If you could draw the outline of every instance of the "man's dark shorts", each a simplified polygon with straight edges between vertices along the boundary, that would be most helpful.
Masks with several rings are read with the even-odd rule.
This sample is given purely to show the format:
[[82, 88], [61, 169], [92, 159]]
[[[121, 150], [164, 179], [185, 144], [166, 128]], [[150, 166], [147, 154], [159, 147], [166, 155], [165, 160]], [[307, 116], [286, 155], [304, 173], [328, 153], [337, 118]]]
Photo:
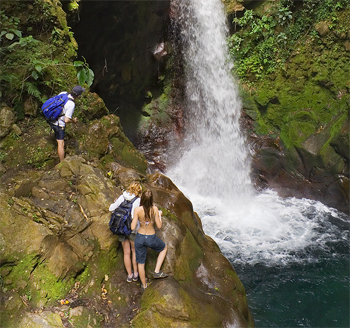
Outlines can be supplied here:
[[135, 242], [136, 258], [136, 262], [142, 264], [144, 264], [146, 260], [147, 251], [147, 247], [151, 248], [157, 252], [159, 252], [163, 251], [165, 247], [165, 243], [154, 234], [155, 235], [145, 235], [137, 233], [136, 236]]
[[53, 131], [54, 131], [55, 139], [58, 140], [63, 140], [65, 135], [65, 129], [56, 125], [55, 125], [51, 123], [50, 125]]

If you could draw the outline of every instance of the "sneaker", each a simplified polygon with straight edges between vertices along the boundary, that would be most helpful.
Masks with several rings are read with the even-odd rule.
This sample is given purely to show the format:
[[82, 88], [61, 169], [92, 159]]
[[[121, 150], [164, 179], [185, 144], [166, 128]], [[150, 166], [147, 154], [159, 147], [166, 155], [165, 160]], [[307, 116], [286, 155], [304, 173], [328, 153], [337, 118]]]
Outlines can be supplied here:
[[147, 283], [145, 288], [141, 282], [141, 286], [142, 294], [148, 286]]
[[156, 278], [164, 278], [168, 277], [168, 274], [166, 274], [161, 271], [157, 272], [159, 273], [155, 272], [153, 273], [153, 277]]
[[129, 283], [131, 283], [133, 280], [133, 275], [129, 276], [128, 276], [126, 281]]
[[139, 278], [139, 277], [138, 273], [137, 275], [133, 274], [133, 279], [131, 279], [135, 282], [137, 282]]

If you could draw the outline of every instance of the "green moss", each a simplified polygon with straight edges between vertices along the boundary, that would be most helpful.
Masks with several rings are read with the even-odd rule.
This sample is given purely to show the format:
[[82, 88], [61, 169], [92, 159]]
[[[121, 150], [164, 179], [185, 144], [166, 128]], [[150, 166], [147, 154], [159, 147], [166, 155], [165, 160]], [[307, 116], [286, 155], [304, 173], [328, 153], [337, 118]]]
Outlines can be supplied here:
[[118, 162], [128, 167], [134, 168], [140, 172], [145, 174], [147, 167], [147, 162], [143, 155], [137, 150], [134, 147], [131, 143], [129, 145], [124, 143], [118, 138], [112, 138], [110, 141], [112, 145], [114, 155]]
[[21, 256], [19, 261], [12, 263], [10, 267], [10, 271], [6, 277], [6, 283], [14, 289], [17, 290], [20, 295], [25, 296], [28, 303], [35, 307], [41, 307], [45, 305], [49, 302], [54, 302], [63, 297], [73, 285], [74, 281], [60, 281], [51, 273], [44, 263], [40, 264], [40, 258], [35, 255], [17, 255]]
[[45, 264], [42, 264], [35, 268], [32, 274], [31, 281], [31, 287], [32, 301], [36, 306], [40, 307], [48, 303], [50, 304], [54, 304], [65, 296], [74, 285], [74, 279], [64, 280], [57, 279], [57, 277], [53, 274], [51, 272]]
[[37, 168], [50, 167], [54, 164], [51, 156], [57, 152], [57, 147], [54, 143], [54, 139], [50, 137], [50, 126], [43, 120], [36, 119], [31, 121], [28, 127], [24, 127], [29, 131], [19, 136], [14, 133], [14, 132], [5, 137], [2, 142], [2, 146], [4, 154], [4, 159], [5, 164], [11, 167], [33, 167]]
[[190, 231], [187, 228], [186, 232], [186, 236], [183, 241], [180, 248], [179, 253], [180, 254], [177, 258], [176, 263], [176, 268], [174, 277], [180, 281], [192, 281], [192, 277], [193, 273], [197, 270], [200, 264], [203, 253], [202, 249], [200, 248]]
[[74, 311], [73, 312], [71, 308], [70, 316], [70, 320], [69, 320], [73, 327], [85, 327], [98, 328], [103, 327], [103, 322], [104, 318], [102, 314], [97, 312], [93, 309], [88, 309], [87, 307], [83, 307], [82, 312], [77, 315], [73, 315]]
[[145, 128], [149, 127], [151, 123], [155, 123], [157, 125], [166, 125], [170, 123], [171, 119], [167, 112], [170, 102], [170, 96], [172, 89], [170, 83], [164, 87], [163, 93], [158, 97], [154, 99], [149, 103], [144, 105], [142, 109], [143, 115], [139, 123], [139, 128]]
[[[260, 135], [268, 134], [279, 135], [285, 144], [291, 149], [292, 146], [298, 146], [312, 134], [320, 130], [339, 115], [348, 115], [350, 100], [348, 78], [350, 74], [350, 53], [345, 48], [346, 33], [343, 26], [347, 26], [350, 13], [350, 6], [344, 2], [337, 2], [329, 1], [319, 6], [308, 9], [314, 11], [315, 16], [311, 17], [305, 14], [309, 4], [305, 3], [292, 14], [294, 21], [286, 31], [296, 33], [293, 29], [304, 23], [310, 24], [310, 30], [301, 39], [297, 39], [286, 59], [281, 61], [282, 65], [274, 70], [273, 74], [265, 74], [263, 81], [252, 80], [248, 83], [249, 75], [241, 81], [241, 89], [245, 89], [243, 96], [244, 109], [254, 120], [254, 132]], [[265, 16], [269, 13], [273, 15], [280, 6], [279, 2], [269, 4], [265, 3], [261, 5], [259, 13], [253, 10], [253, 14]], [[335, 32], [320, 36], [314, 28], [321, 18]], [[255, 39], [254, 49], [258, 49], [267, 40], [263, 37]], [[246, 58], [248, 50], [243, 47], [253, 46], [250, 41], [246, 40], [241, 46]], [[248, 25], [242, 29], [250, 32], [252, 25]], [[239, 60], [235, 62], [238, 68], [243, 63]], [[264, 35], [267, 31], [259, 31]], [[272, 22], [266, 21], [266, 25]], [[334, 131], [339, 129], [335, 126]], [[258, 20], [253, 24], [261, 22]], [[297, 35], [290, 35], [294, 38]], [[292, 42], [292, 38], [287, 41]], [[285, 53], [281, 51], [279, 55]], [[250, 37], [254, 37], [253, 33]]]

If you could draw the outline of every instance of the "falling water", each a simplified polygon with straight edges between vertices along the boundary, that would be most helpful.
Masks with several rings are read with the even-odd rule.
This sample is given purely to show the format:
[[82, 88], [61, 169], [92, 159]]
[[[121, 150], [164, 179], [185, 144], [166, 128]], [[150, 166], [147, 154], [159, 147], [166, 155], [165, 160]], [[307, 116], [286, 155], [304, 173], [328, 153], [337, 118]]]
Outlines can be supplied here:
[[230, 73], [232, 65], [227, 55], [226, 39], [227, 31], [223, 6], [221, 0], [173, 0], [173, 5], [178, 16], [176, 22], [180, 27], [180, 36], [185, 63], [186, 85], [186, 135], [184, 141], [177, 150], [182, 156], [167, 173], [191, 201], [202, 220], [205, 232], [216, 240], [221, 249], [234, 266], [246, 288], [257, 327], [307, 326], [312, 327], [339, 327], [348, 325], [349, 289], [348, 233], [349, 217], [318, 202], [305, 199], [281, 199], [273, 190], [258, 194], [253, 192], [250, 179], [250, 168], [249, 151], [239, 125], [241, 103], [235, 82]]
[[241, 104], [236, 86], [230, 73], [232, 66], [227, 56], [225, 15], [221, 2], [213, 0], [198, 1], [182, 0], [177, 3], [177, 10], [180, 14], [177, 22], [181, 27], [181, 38], [184, 42], [184, 57], [186, 64], [186, 117], [188, 124], [186, 128], [187, 133], [183, 145], [185, 152], [181, 160], [171, 173], [181, 185], [186, 182], [193, 192], [199, 192], [204, 195], [209, 195], [213, 193], [217, 196], [228, 200], [239, 199], [249, 194], [251, 186], [249, 175], [249, 159], [244, 137], [240, 131], [239, 122]]

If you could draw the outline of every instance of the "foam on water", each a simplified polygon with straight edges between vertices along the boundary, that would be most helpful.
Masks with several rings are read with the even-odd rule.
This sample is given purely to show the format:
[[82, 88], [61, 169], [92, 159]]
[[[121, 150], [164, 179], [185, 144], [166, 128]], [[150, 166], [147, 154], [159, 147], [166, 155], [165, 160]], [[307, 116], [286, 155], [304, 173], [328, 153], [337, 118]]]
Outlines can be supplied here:
[[[187, 195], [191, 200], [195, 209], [202, 220], [204, 231], [216, 241], [225, 255], [234, 263], [254, 264], [261, 263], [266, 265], [287, 264], [293, 262], [318, 261], [309, 250], [321, 249], [326, 252], [329, 243], [338, 240], [347, 240], [348, 236], [347, 230], [342, 228], [347, 224], [345, 215], [320, 203], [306, 199], [298, 199], [294, 198], [282, 199], [275, 192], [267, 191], [251, 198], [249, 203], [232, 206], [224, 200], [213, 197], [207, 197], [192, 193]], [[331, 216], [334, 222], [328, 221]]]

